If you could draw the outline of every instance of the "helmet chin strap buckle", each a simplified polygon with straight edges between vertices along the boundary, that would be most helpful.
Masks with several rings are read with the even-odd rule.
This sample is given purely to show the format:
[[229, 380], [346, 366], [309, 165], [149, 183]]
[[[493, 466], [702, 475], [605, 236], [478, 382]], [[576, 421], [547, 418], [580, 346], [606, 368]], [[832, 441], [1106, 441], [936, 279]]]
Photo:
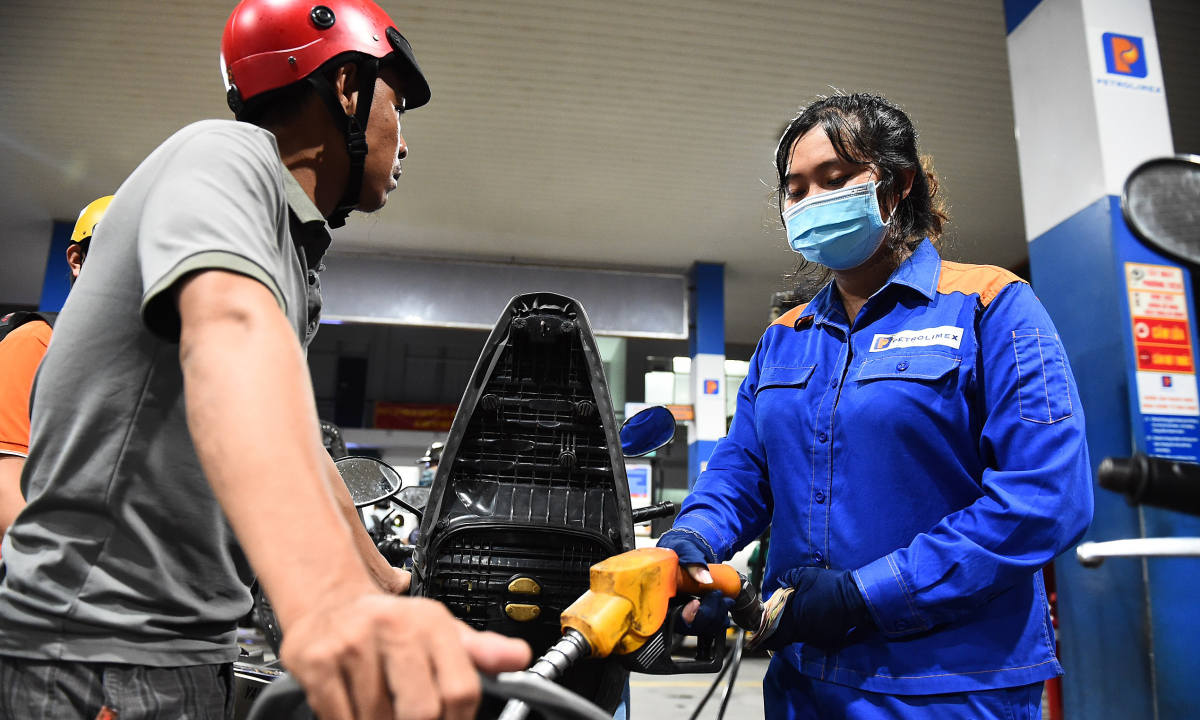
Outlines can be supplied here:
[[336, 208], [327, 218], [329, 227], [335, 229], [344, 226], [349, 214], [359, 206], [366, 159], [369, 149], [366, 137], [366, 132], [377, 76], [378, 62], [376, 58], [368, 57], [358, 64], [359, 87], [359, 101], [355, 114], [345, 113], [332, 85], [322, 73], [318, 72], [309, 77], [310, 82], [324, 102], [330, 114], [346, 141], [346, 148], [350, 163], [346, 187]]
[[347, 138], [347, 148], [350, 164], [346, 188], [336, 210], [326, 219], [332, 229], [344, 226], [349, 214], [357, 208], [361, 199], [361, 191], [368, 148], [365, 131], [360, 127], [356, 116], [347, 116], [347, 129], [345, 133]]

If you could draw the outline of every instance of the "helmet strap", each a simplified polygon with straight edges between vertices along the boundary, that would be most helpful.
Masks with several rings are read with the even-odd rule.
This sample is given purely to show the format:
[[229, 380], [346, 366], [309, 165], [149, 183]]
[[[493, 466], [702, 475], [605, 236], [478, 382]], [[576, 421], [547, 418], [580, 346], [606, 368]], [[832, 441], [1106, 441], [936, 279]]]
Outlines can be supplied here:
[[373, 57], [366, 57], [357, 66], [359, 85], [358, 103], [354, 114], [346, 113], [332, 84], [321, 72], [314, 73], [307, 78], [325, 104], [336, 126], [345, 138], [350, 165], [346, 188], [336, 208], [327, 220], [331, 229], [344, 226], [348, 215], [359, 205], [368, 147], [366, 133], [376, 83], [379, 60]]

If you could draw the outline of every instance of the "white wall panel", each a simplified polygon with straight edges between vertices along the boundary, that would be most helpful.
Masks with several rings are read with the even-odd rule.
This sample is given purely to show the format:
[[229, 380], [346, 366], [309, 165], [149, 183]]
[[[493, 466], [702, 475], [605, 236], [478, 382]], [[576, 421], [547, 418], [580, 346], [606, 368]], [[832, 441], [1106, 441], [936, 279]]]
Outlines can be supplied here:
[[687, 280], [682, 274], [642, 273], [525, 265], [440, 261], [355, 254], [329, 255], [322, 277], [323, 317], [327, 320], [488, 329], [492, 328], [513, 296], [542, 291], [554, 292], [575, 299], [583, 305], [595, 333], [630, 337], [687, 338]]
[[1011, 68], [1014, 117], [1016, 124], [1026, 239], [1030, 241], [1104, 195], [1104, 172], [1091, 86], [1091, 70], [1088, 62], [1082, 7], [1079, 0], [1043, 0], [1008, 37], [1009, 63]]
[[[1173, 154], [1173, 146], [1160, 60], [1151, 7], [1149, 0], [1084, 0], [1084, 17], [1088, 39], [1088, 55], [1092, 72], [1095, 108], [1103, 157], [1105, 192], [1110, 195], [1120, 195], [1127, 177], [1136, 166], [1148, 159]], [[1145, 78], [1119, 77], [1108, 74], [1102, 38], [1105, 32], [1136, 36], [1143, 40], [1147, 74]]]
[[[1027, 241], [1032, 240], [1106, 194], [1119, 195], [1129, 171], [1145, 160], [1174, 152], [1149, 0], [1043, 0], [1008, 37], [1009, 56]], [[1143, 40], [1147, 75], [1141, 79], [1109, 72], [1106, 65], [1104, 33], [1135, 36]]]

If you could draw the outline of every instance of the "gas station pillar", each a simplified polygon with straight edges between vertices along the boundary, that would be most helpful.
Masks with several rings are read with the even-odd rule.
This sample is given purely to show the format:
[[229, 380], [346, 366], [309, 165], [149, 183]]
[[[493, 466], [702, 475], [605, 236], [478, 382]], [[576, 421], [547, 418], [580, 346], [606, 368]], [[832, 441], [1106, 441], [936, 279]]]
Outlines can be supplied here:
[[[1026, 230], [1034, 290], [1053, 317], [1079, 385], [1093, 469], [1107, 456], [1127, 456], [1136, 451], [1193, 462], [1200, 460], [1200, 415], [1195, 370], [1195, 308], [1190, 270], [1139, 243], [1124, 223], [1119, 199], [1128, 173], [1145, 160], [1174, 153], [1150, 0], [1005, 0], [1009, 58]], [[1194, 649], [1200, 646], [1200, 624], [1195, 621], [1196, 598], [1200, 598], [1200, 565], [1190, 559], [1112, 559], [1096, 570], [1081, 567], [1072, 550], [1056, 561], [1059, 654], [1064, 667], [1063, 708], [1066, 719], [1192, 718], [1200, 704], [1200, 664]], [[1085, 539], [1099, 541], [1146, 536], [1200, 535], [1200, 521], [1166, 511], [1128, 508], [1121, 497], [1095, 486], [1095, 519]], [[1168, 345], [1151, 347], [1155, 329], [1167, 328]]]
[[706, 263], [695, 263], [689, 273], [689, 354], [691, 358], [690, 387], [695, 419], [688, 423], [688, 487], [690, 491], [705, 468], [717, 441], [726, 435], [726, 380], [724, 368], [725, 351], [724, 264]]

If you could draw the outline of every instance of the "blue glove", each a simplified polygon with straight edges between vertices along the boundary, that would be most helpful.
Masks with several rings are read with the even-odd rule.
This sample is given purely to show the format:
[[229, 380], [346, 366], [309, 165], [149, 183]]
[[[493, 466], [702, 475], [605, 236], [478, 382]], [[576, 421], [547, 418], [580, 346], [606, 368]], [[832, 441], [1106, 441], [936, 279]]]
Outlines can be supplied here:
[[678, 555], [680, 565], [713, 563], [717, 560], [713, 555], [710, 547], [703, 537], [691, 530], [674, 528], [661, 535], [656, 546], [672, 550]]
[[718, 634], [723, 634], [730, 624], [729, 612], [734, 603], [733, 599], [725, 597], [720, 591], [714, 591], [707, 594], [701, 599], [699, 608], [696, 615], [690, 624], [684, 621], [683, 614], [676, 615], [675, 632], [679, 634], [695, 636], [710, 636]]
[[778, 651], [796, 642], [810, 643], [818, 647], [833, 645], [844, 639], [848, 632], [857, 627], [873, 627], [866, 604], [849, 571], [835, 570], [813, 567], [802, 567], [788, 570], [780, 576], [781, 586], [796, 588], [781, 617], [779, 627], [761, 646], [766, 649]]

